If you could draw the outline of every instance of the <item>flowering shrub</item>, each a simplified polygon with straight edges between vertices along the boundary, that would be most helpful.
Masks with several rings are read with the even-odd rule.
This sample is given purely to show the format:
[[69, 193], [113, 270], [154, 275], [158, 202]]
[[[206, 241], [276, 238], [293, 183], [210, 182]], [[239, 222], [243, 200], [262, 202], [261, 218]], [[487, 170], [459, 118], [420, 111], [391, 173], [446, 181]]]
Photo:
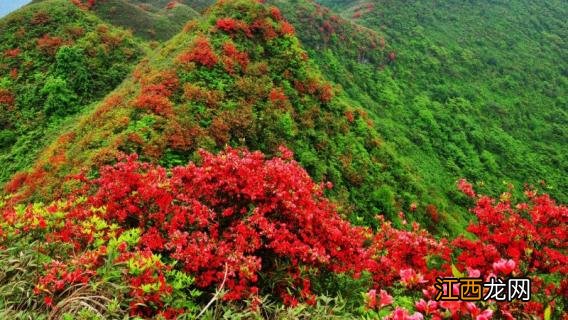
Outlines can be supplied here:
[[[468, 228], [477, 238], [435, 239], [415, 223], [407, 230], [396, 229], [379, 216], [380, 228], [373, 234], [369, 229], [353, 226], [341, 219], [330, 202], [323, 197], [324, 185], [317, 185], [293, 159], [293, 153], [280, 147], [281, 158], [266, 159], [261, 153], [229, 148], [217, 156], [201, 150], [201, 163], [174, 168], [170, 173], [161, 167], [139, 162], [135, 155], [124, 158], [114, 166], [102, 167], [99, 178], [91, 180], [82, 175], [73, 178], [80, 183], [69, 198], [45, 207], [37, 205], [10, 207], [3, 210], [0, 222], [0, 244], [26, 234], [41, 234], [46, 243], [71, 245], [69, 250], [60, 250], [56, 258], [47, 263], [35, 289], [46, 305], [54, 305], [70, 286], [83, 285], [100, 278], [129, 284], [129, 312], [135, 316], [174, 318], [196, 307], [178, 281], [210, 291], [222, 284], [227, 290], [224, 300], [239, 300], [257, 296], [269, 287], [286, 304], [293, 306], [301, 302], [315, 303], [312, 280], [305, 273], [306, 267], [316, 272], [346, 273], [356, 277], [362, 272], [370, 272], [374, 287], [364, 294], [360, 313], [392, 319], [453, 318], [490, 319], [495, 315], [507, 319], [528, 315], [542, 317], [546, 311], [562, 317], [562, 311], [552, 311], [555, 306], [562, 309], [568, 286], [566, 279], [567, 207], [557, 205], [548, 196], [527, 192], [530, 202], [513, 206], [507, 196], [498, 202], [481, 195], [473, 211], [479, 219]], [[434, 279], [439, 276], [461, 276], [459, 270], [466, 270], [470, 277], [508, 276], [528, 277], [533, 280], [533, 299], [530, 303], [496, 302], [435, 301]], [[397, 302], [400, 294], [410, 297], [412, 304]], [[466, 194], [474, 195], [473, 188], [462, 181]], [[546, 280], [543, 274], [561, 279], [556, 283]], [[190, 301], [190, 305], [180, 305], [179, 295]]]
[[234, 65], [238, 64], [243, 72], [245, 71], [250, 61], [247, 52], [240, 52], [232, 42], [225, 42], [223, 46], [223, 53], [225, 58], [224, 63], [225, 70], [230, 74], [234, 74], [235, 70]]
[[10, 49], [5, 51], [4, 54], [5, 57], [10, 58], [14, 58], [20, 55], [21, 51], [19, 48], [13, 48], [15, 49]]
[[216, 24], [217, 28], [226, 32], [233, 32], [240, 29], [239, 26], [238, 28], [239, 23], [237, 20], [230, 18], [222, 18], [217, 20]]
[[39, 12], [34, 13], [30, 21], [31, 24], [34, 25], [44, 25], [48, 23], [51, 19], [50, 15], [48, 13], [41, 11], [37, 11]]
[[[476, 235], [478, 239], [470, 240], [461, 237], [455, 241], [456, 246], [467, 250], [457, 258], [463, 264], [473, 268], [477, 268], [484, 272], [489, 272], [495, 270], [504, 273], [513, 269], [527, 273], [537, 272], [542, 273], [568, 273], [568, 258], [564, 253], [568, 245], [568, 234], [565, 227], [568, 222], [568, 211], [566, 207], [558, 206], [548, 195], [538, 195], [532, 191], [526, 191], [530, 202], [513, 205], [507, 197], [496, 203], [493, 199], [484, 196], [478, 199], [476, 207], [472, 210], [479, 220], [468, 227], [468, 231]], [[467, 194], [474, 195], [473, 191], [467, 190]]]
[[[543, 302], [553, 306], [558, 302], [558, 298], [567, 297], [566, 291], [568, 268], [568, 256], [566, 252], [568, 245], [568, 207], [558, 205], [547, 195], [539, 195], [530, 189], [524, 192], [530, 202], [513, 204], [509, 193], [503, 194], [498, 201], [486, 196], [478, 196], [476, 206], [471, 210], [477, 216], [477, 222], [470, 224], [467, 230], [477, 237], [473, 240], [461, 236], [452, 242], [459, 254], [456, 261], [462, 269], [469, 268], [479, 276], [486, 277], [492, 275], [530, 278], [533, 282], [533, 289], [539, 300], [528, 303], [501, 303], [499, 307], [500, 313], [505, 317], [511, 319], [522, 314], [532, 314], [536, 316], [542, 316], [545, 309]], [[471, 185], [462, 179], [457, 186], [469, 197], [477, 197]], [[550, 282], [550, 275], [561, 275], [559, 283]]]
[[[46, 215], [36, 216], [29, 209], [24, 217], [29, 221], [40, 218], [37, 223], [25, 223], [30, 227], [50, 230], [45, 237], [51, 241], [69, 243], [77, 254], [70, 253], [70, 262], [53, 262], [46, 266], [46, 273], [40, 280], [36, 290], [52, 296], [72, 284], [88, 282], [105, 262], [130, 265], [127, 278], [132, 288], [132, 314], [148, 316], [160, 310], [164, 304], [163, 298], [171, 292], [171, 287], [165, 282], [164, 265], [156, 256], [177, 260], [182, 271], [195, 276], [195, 285], [205, 289], [214, 287], [224, 281], [228, 292], [224, 298], [228, 300], [237, 300], [259, 293], [259, 273], [268, 274], [284, 269], [290, 278], [299, 281], [297, 293], [291, 293], [294, 299], [313, 299], [309, 280], [300, 276], [304, 265], [337, 272], [359, 272], [363, 270], [366, 252], [362, 243], [369, 237], [366, 229], [354, 227], [340, 218], [332, 206], [323, 196], [323, 187], [313, 183], [305, 171], [291, 159], [291, 153], [286, 149], [281, 149], [284, 158], [265, 159], [261, 153], [230, 149], [216, 156], [206, 152], [201, 152], [201, 164], [174, 168], [170, 175], [165, 169], [138, 162], [136, 156], [130, 156], [114, 166], [102, 168], [99, 179], [91, 180], [77, 176], [84, 184], [65, 205], [51, 207], [51, 211], [62, 212], [45, 223]], [[140, 238], [130, 246], [121, 244], [116, 247], [117, 254], [109, 254], [112, 239], [130, 230], [139, 230]], [[4, 213], [4, 220], [13, 225], [19, 224], [16, 212], [9, 210]], [[275, 284], [285, 300], [290, 293], [288, 285], [284, 282]], [[154, 308], [139, 308], [139, 301], [152, 301]]]
[[43, 37], [38, 39], [37, 42], [38, 49], [39, 49], [45, 53], [52, 56], [55, 55], [56, 51], [63, 45], [64, 45], [64, 41], [62, 38], [58, 37], [52, 37], [46, 34]]
[[428, 263], [430, 260], [437, 259], [446, 263], [450, 261], [450, 257], [451, 251], [446, 240], [437, 241], [423, 229], [419, 229], [419, 226], [415, 223], [412, 231], [400, 230], [394, 228], [390, 222], [386, 222], [383, 217], [380, 217], [381, 227], [375, 234], [372, 244], [371, 250], [378, 263], [374, 265], [377, 269], [372, 271], [375, 282], [381, 286], [392, 286], [394, 282], [400, 280], [405, 287], [412, 288], [417, 288], [424, 287], [425, 283], [433, 283], [436, 277], [443, 274], [447, 274], [449, 269], [447, 264], [444, 266], [440, 263], [441, 270], [433, 269], [429, 268]]
[[178, 3], [176, 0], [168, 2], [165, 8], [168, 10], [170, 10], [174, 8], [175, 8]]
[[152, 79], [144, 79], [140, 95], [138, 97], [134, 102], [134, 106], [138, 108], [151, 110], [153, 112], [159, 115], [168, 115], [172, 114], [173, 106], [169, 98], [178, 87], [178, 80], [175, 74], [173, 73], [164, 72], [164, 73], [159, 74]]
[[9, 90], [5, 89], [0, 89], [0, 105], [12, 106], [14, 103], [14, 96]]
[[191, 50], [184, 53], [177, 58], [182, 63], [186, 64], [190, 62], [198, 63], [209, 68], [211, 68], [217, 64], [218, 58], [216, 54], [215, 54], [211, 45], [206, 37], [199, 36], [194, 40], [193, 47]]
[[96, 4], [96, 0], [71, 0], [72, 3], [81, 9], [85, 10], [89, 10], [90, 9]]
[[288, 35], [293, 36], [295, 33], [295, 29], [292, 24], [289, 23], [289, 22], [282, 20], [280, 26], [280, 31], [282, 35]]

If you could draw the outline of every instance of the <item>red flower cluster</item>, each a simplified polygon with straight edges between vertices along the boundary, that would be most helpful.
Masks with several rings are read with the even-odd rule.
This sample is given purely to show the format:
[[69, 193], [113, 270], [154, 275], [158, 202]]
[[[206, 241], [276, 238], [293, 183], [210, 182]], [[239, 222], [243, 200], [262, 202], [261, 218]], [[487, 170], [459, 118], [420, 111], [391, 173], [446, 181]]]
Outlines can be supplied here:
[[[460, 237], [453, 244], [465, 251], [458, 258], [462, 265], [478, 269], [484, 272], [494, 271], [494, 262], [498, 266], [503, 264], [502, 259], [511, 259], [517, 270], [523, 269], [528, 273], [538, 272], [543, 273], [568, 273], [568, 257], [564, 253], [568, 247], [568, 208], [556, 205], [554, 201], [547, 195], [537, 196], [529, 192], [530, 203], [521, 203], [513, 207], [509, 200], [505, 199], [495, 204], [493, 199], [486, 197], [481, 197], [473, 211], [479, 220], [468, 227], [468, 231], [476, 235], [477, 240], [470, 240]], [[510, 267], [498, 267], [498, 271], [508, 269]]]
[[226, 17], [228, 18], [222, 18], [218, 19], [216, 23], [216, 27], [221, 30], [230, 33], [235, 32], [239, 30], [242, 30], [242, 27], [244, 23], [241, 21], [236, 20], [232, 18]]
[[96, 0], [85, 0], [87, 1], [81, 0], [71, 0], [71, 2], [81, 9], [86, 10], [90, 9], [96, 4]]
[[18, 56], [21, 52], [22, 51], [18, 48], [16, 48], [7, 50], [4, 52], [4, 56], [7, 58], [14, 58]]
[[0, 89], [0, 104], [3, 104], [7, 106], [12, 106], [14, 103], [14, 95], [9, 90], [5, 89]]
[[[477, 276], [487, 277], [493, 275], [531, 278], [533, 282], [533, 291], [543, 294], [547, 297], [566, 297], [568, 282], [565, 277], [568, 272], [568, 255], [566, 254], [568, 246], [568, 207], [558, 205], [547, 195], [538, 195], [532, 191], [525, 191], [530, 202], [513, 205], [510, 200], [512, 195], [506, 193], [500, 197], [500, 202], [485, 196], [479, 198], [473, 211], [478, 220], [466, 229], [477, 237], [473, 240], [461, 236], [453, 241], [452, 245], [459, 254], [457, 258], [459, 268], [469, 270]], [[500, 303], [499, 310], [502, 316], [507, 319], [512, 319], [517, 316], [531, 314], [542, 318], [544, 307], [540, 301], [533, 301], [529, 303]], [[559, 274], [564, 276], [561, 283], [547, 283], [540, 277], [544, 274]], [[457, 184], [464, 193], [470, 196], [476, 195], [469, 184], [463, 180]], [[551, 300], [549, 305], [553, 306], [555, 302]]]
[[48, 13], [47, 13], [43, 11], [39, 11], [35, 13], [34, 14], [31, 19], [30, 22], [32, 25], [44, 25], [48, 23], [51, 19], [51, 18]]
[[249, 55], [245, 52], [240, 52], [233, 43], [229, 41], [224, 43], [223, 48], [224, 58], [223, 60], [226, 71], [231, 74], [234, 74], [235, 70], [235, 65], [238, 64], [243, 72], [245, 71], [249, 63]]
[[281, 11], [276, 7], [271, 7], [270, 9], [270, 13], [273, 19], [276, 19], [274, 20], [279, 21], [283, 19], [283, 17]]
[[[451, 251], [446, 240], [438, 241], [436, 240], [424, 230], [419, 228], [417, 224], [413, 225], [413, 231], [400, 230], [395, 228], [381, 216], [381, 227], [376, 233], [372, 243], [371, 251], [372, 251], [377, 263], [370, 265], [375, 282], [382, 287], [391, 286], [396, 280], [400, 280], [403, 285], [410, 288], [417, 287], [422, 287], [427, 283], [432, 284], [437, 276], [447, 274], [449, 270], [448, 263], [450, 260]], [[428, 268], [428, 259], [438, 259], [446, 263], [442, 265], [440, 270]]]
[[165, 116], [172, 114], [173, 110], [173, 106], [169, 98], [179, 86], [179, 82], [175, 74], [176, 73], [164, 73], [159, 75], [154, 79], [147, 81], [150, 83], [142, 83], [142, 91], [138, 97], [134, 102], [134, 106], [138, 108], [150, 110], [157, 114]]
[[192, 62], [198, 63], [209, 68], [213, 67], [217, 64], [218, 58], [213, 49], [209, 41], [205, 36], [199, 36], [195, 38], [192, 49], [180, 55], [178, 59], [181, 63], [186, 64]]
[[461, 179], [457, 182], [457, 186], [459, 190], [467, 196], [472, 198], [476, 196], [476, 194], [471, 184], [465, 179]]
[[293, 36], [295, 33], [295, 29], [293, 26], [293, 25], [286, 21], [281, 21], [280, 27], [280, 31], [282, 35], [289, 35]]
[[141, 93], [134, 102], [134, 106], [138, 108], [147, 109], [159, 115], [170, 115], [173, 111], [173, 106], [169, 98], [179, 86], [178, 79], [174, 73], [163, 73], [148, 83], [143, 83]]
[[166, 6], [165, 8], [168, 10], [170, 10], [174, 8], [175, 8], [178, 3], [178, 1], [176, 0], [172, 1], [170, 1]]
[[64, 45], [64, 41], [62, 38], [58, 37], [52, 37], [46, 34], [41, 39], [40, 37], [37, 41], [38, 50], [39, 49], [49, 55], [55, 55], [56, 51], [63, 45]]
[[[55, 293], [64, 285], [86, 281], [96, 273], [97, 268], [105, 258], [106, 248], [95, 246], [95, 242], [112, 238], [116, 231], [99, 226], [119, 225], [118, 233], [135, 229], [141, 230], [139, 241], [132, 249], [119, 245], [120, 254], [114, 264], [135, 259], [137, 265], [147, 265], [126, 278], [132, 286], [133, 314], [148, 316], [161, 309], [161, 297], [172, 290], [164, 280], [163, 265], [152, 258], [156, 255], [166, 256], [179, 262], [182, 270], [194, 276], [199, 287], [208, 288], [216, 286], [226, 278], [225, 286], [229, 291], [225, 299], [235, 300], [258, 293], [259, 273], [269, 274], [283, 271], [277, 266], [288, 265], [285, 269], [298, 292], [288, 297], [288, 281], [277, 284], [277, 291], [282, 293], [283, 299], [314, 301], [309, 280], [301, 276], [302, 266], [311, 266], [336, 272], [361, 272], [370, 261], [363, 243], [371, 236], [366, 229], [352, 226], [341, 218], [323, 195], [323, 187], [315, 184], [304, 170], [291, 157], [290, 151], [282, 147], [281, 153], [287, 157], [266, 160], [261, 153], [229, 148], [218, 156], [201, 151], [202, 164], [174, 168], [170, 175], [165, 169], [138, 162], [136, 156], [131, 156], [111, 167], [103, 167], [99, 178], [92, 181], [79, 176], [85, 187], [77, 191], [74, 197], [86, 197], [85, 201], [68, 208], [61, 227], [47, 235], [50, 240], [72, 243], [78, 255], [73, 258], [82, 268], [74, 269], [60, 263], [57, 270], [50, 267], [38, 286], [44, 292]], [[156, 309], [138, 308], [136, 302], [152, 301]], [[139, 288], [150, 286], [155, 289], [149, 293]], [[106, 235], [101, 230], [110, 230]]]
[[277, 106], [281, 108], [285, 106], [288, 101], [288, 99], [284, 92], [282, 88], [273, 88], [270, 92], [268, 96], [269, 100]]

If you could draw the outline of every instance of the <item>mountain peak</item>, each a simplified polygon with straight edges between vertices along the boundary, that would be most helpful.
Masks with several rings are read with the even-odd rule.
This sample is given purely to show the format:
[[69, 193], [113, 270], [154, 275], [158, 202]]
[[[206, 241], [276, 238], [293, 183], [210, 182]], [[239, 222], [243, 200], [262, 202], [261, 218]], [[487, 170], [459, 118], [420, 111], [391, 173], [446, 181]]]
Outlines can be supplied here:
[[324, 79], [302, 48], [290, 24], [284, 19], [277, 8], [256, 1], [239, 0], [235, 1], [221, 1], [211, 7], [201, 19], [189, 22], [181, 33], [174, 37], [151, 57], [141, 62], [132, 73], [131, 77], [43, 153], [32, 171], [10, 184], [12, 191], [19, 190], [19, 196], [13, 199], [52, 199], [65, 191], [64, 177], [84, 169], [94, 174], [100, 165], [114, 162], [120, 153], [138, 153], [142, 159], [170, 166], [181, 164], [197, 157], [197, 149], [220, 150], [226, 145], [241, 146], [263, 151], [270, 155], [278, 154], [279, 145], [287, 145], [297, 154], [297, 158], [317, 181], [330, 181], [336, 186], [333, 192], [341, 206], [349, 212], [356, 208], [367, 221], [374, 221], [374, 200], [365, 193], [372, 188], [381, 166], [380, 140], [365, 112], [348, 105], [337, 87]]

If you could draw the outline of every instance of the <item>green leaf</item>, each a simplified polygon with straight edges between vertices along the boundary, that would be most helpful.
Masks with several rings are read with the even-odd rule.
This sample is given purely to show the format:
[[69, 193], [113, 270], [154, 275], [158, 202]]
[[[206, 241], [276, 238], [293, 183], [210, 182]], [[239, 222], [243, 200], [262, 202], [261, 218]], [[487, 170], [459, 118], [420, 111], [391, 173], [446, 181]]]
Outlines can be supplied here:
[[453, 263], [451, 266], [452, 273], [455, 278], [464, 278], [465, 276], [462, 272], [461, 273]]
[[544, 311], [544, 320], [550, 320], [551, 318], [551, 305], [549, 304]]

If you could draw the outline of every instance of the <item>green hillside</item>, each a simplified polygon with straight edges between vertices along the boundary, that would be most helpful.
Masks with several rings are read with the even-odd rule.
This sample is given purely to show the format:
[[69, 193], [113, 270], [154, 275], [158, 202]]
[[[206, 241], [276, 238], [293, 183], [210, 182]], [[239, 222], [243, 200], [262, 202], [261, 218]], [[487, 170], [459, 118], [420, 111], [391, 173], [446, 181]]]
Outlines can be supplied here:
[[568, 61], [567, 24], [568, 5], [561, 1], [447, 1], [443, 2], [421, 1], [323, 1], [323, 4], [331, 6], [345, 18], [383, 33], [392, 51], [392, 62], [384, 71], [368, 75], [366, 84], [373, 90], [359, 90], [372, 97], [366, 106], [379, 116], [377, 129], [388, 142], [396, 145], [398, 149], [424, 177], [424, 185], [432, 186], [437, 194], [459, 177], [467, 177], [486, 192], [495, 194], [505, 189], [504, 184], [512, 183], [521, 191], [523, 183], [529, 183], [549, 192], [562, 202], [568, 199], [567, 168], [568, 116], [568, 82], [566, 70]]
[[[419, 194], [412, 176], [403, 169], [392, 150], [381, 147], [382, 140], [377, 134], [367, 113], [350, 102], [341, 91], [323, 78], [308, 57], [293, 34], [293, 27], [275, 11], [272, 17], [257, 17], [259, 9], [250, 8], [242, 1], [219, 6], [231, 12], [244, 11], [241, 15], [223, 17], [224, 11], [212, 9], [204, 19], [189, 24], [182, 33], [169, 41], [157, 52], [137, 66], [130, 78], [94, 108], [93, 112], [77, 121], [76, 125], [44, 151], [31, 172], [12, 181], [16, 191], [22, 182], [21, 197], [39, 200], [50, 200], [64, 192], [64, 177], [86, 167], [95, 168], [101, 164], [112, 163], [119, 152], [137, 152], [145, 160], [160, 163], [168, 167], [187, 162], [198, 148], [220, 150], [227, 144], [235, 146], [242, 145], [274, 155], [282, 143], [293, 149], [299, 160], [316, 181], [329, 181], [335, 185], [331, 193], [344, 213], [358, 224], [376, 225], [375, 214], [381, 211], [394, 221], [398, 221], [395, 195], [380, 185], [393, 185], [398, 190], [406, 189], [409, 194]], [[416, 217], [426, 225], [434, 225], [425, 217]]]
[[129, 33], [115, 27], [104, 24], [100, 19], [79, 9], [67, 0], [50, 0], [28, 6], [8, 16], [0, 21], [0, 161], [0, 184], [4, 184], [15, 172], [28, 168], [35, 160], [37, 152], [52, 142], [54, 137], [60, 134], [62, 129], [76, 120], [75, 115], [89, 109], [90, 104], [100, 99], [117, 86], [130, 72], [143, 53], [143, 45], [132, 39]]
[[134, 35], [149, 40], [154, 40], [163, 41], [168, 39], [179, 32], [188, 21], [195, 18], [199, 15], [195, 10], [180, 1], [175, 3], [174, 5], [168, 6], [169, 1], [147, 1], [107, 0], [105, 1], [97, 1], [91, 9], [94, 13], [104, 20], [110, 23], [133, 31]]

